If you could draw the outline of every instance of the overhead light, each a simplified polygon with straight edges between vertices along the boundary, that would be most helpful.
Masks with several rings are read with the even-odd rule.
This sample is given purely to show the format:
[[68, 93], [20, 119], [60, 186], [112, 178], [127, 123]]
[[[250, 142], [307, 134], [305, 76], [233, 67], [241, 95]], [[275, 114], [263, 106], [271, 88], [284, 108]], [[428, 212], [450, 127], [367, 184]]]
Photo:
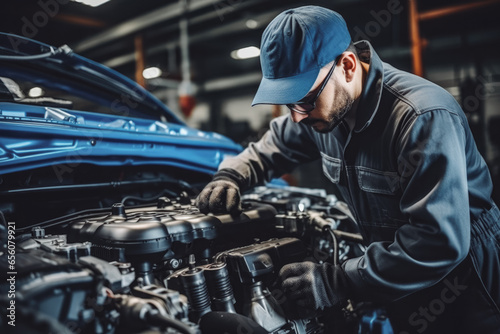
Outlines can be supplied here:
[[34, 87], [29, 90], [28, 95], [33, 98], [39, 97], [43, 95], [44, 91], [39, 87]]
[[248, 19], [245, 23], [247, 27], [247, 28], [251, 29], [255, 29], [257, 28], [259, 24], [256, 20], [250, 19]]
[[257, 57], [260, 55], [260, 49], [254, 46], [249, 46], [251, 47], [247, 47], [232, 51], [230, 56], [234, 59], [239, 59], [237, 60], [246, 59]]
[[146, 79], [151, 79], [159, 77], [162, 73], [162, 71], [157, 67], [150, 67], [143, 70], [143, 77]]
[[72, 0], [72, 1], [81, 3], [92, 7], [96, 7], [101, 5], [111, 0]]

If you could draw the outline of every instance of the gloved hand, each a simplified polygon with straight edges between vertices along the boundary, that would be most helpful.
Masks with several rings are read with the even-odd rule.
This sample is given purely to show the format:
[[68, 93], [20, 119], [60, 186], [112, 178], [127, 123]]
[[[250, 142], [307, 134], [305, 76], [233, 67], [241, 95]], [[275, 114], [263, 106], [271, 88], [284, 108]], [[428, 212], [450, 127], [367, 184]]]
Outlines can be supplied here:
[[239, 214], [242, 210], [241, 206], [240, 189], [239, 184], [241, 181], [233, 170], [222, 169], [214, 175], [213, 179], [200, 193], [196, 200], [196, 204], [200, 211], [205, 214], [210, 212], [215, 213], [222, 213]]
[[289, 302], [288, 304], [292, 305], [290, 317], [302, 319], [316, 317], [324, 308], [336, 306], [346, 301], [349, 293], [348, 288], [348, 279], [343, 269], [339, 266], [334, 266], [328, 263], [318, 264], [311, 262], [301, 262], [286, 265], [280, 270], [279, 275], [281, 279], [283, 291]]

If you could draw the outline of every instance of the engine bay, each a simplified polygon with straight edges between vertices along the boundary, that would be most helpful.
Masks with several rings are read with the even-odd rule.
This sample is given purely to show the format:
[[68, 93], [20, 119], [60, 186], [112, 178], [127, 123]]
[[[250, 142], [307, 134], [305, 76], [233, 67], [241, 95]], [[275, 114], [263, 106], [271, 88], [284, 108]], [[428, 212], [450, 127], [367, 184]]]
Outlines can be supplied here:
[[325, 310], [321, 316], [311, 319], [292, 319], [288, 313], [289, 304], [280, 289], [278, 273], [283, 264], [304, 261], [340, 263], [348, 258], [361, 255], [365, 248], [346, 204], [321, 190], [281, 187], [258, 187], [243, 195], [243, 211], [239, 216], [203, 214], [195, 207], [194, 196], [182, 191], [176, 196], [162, 196], [153, 203], [126, 205], [122, 202], [113, 203], [111, 207], [79, 211], [37, 224], [15, 228], [15, 316], [9, 318], [9, 291], [13, 288], [9, 281], [11, 258], [9, 223], [3, 218], [2, 243], [3, 247], [0, 268], [3, 277], [0, 285], [1, 327], [5, 329], [12, 320], [16, 322], [16, 332], [23, 333], [282, 333], [341, 333], [356, 332], [363, 322], [379, 318], [371, 309], [351, 302], [348, 308]]

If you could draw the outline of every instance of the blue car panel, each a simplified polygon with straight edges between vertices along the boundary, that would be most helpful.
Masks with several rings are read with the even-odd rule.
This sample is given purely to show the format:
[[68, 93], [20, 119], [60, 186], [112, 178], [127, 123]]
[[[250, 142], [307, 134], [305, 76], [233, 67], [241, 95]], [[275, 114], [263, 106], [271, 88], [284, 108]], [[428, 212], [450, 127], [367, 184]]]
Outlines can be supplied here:
[[[179, 167], [194, 171], [212, 174], [225, 156], [238, 154], [242, 147], [223, 136], [190, 128], [159, 100], [139, 85], [117, 72], [90, 60], [75, 54], [67, 46], [57, 49], [42, 43], [7, 34], [0, 34], [0, 76], [4, 85], [3, 97], [0, 101], [0, 174], [15, 172], [52, 165], [87, 163], [106, 166], [154, 164]], [[35, 85], [41, 85], [60, 95], [49, 99], [30, 99], [23, 96], [20, 86], [26, 82]], [[79, 99], [88, 100], [92, 108], [84, 111], [59, 107], [71, 102], [59, 98], [65, 94], [74, 95]], [[11, 95], [12, 99], [4, 97]]]

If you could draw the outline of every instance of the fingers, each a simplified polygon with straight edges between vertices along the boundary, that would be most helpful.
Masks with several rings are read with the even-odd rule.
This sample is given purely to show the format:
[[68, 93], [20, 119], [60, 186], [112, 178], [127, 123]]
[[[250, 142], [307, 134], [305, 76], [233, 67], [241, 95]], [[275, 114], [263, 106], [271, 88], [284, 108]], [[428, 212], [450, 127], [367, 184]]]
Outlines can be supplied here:
[[242, 212], [240, 196], [238, 189], [234, 188], [229, 188], [226, 193], [226, 208], [227, 212], [234, 214], [238, 214]]
[[225, 213], [226, 211], [226, 194], [227, 190], [225, 186], [221, 185], [216, 185], [213, 189], [210, 195], [209, 202], [209, 211], [213, 213]]
[[314, 276], [307, 263], [296, 263], [284, 266], [280, 272], [280, 276], [282, 280], [282, 287], [284, 292], [289, 299], [293, 301], [298, 301], [304, 299], [303, 304], [308, 306], [310, 299], [307, 297], [313, 297], [315, 296], [310, 296], [311, 292], [314, 288]]
[[282, 281], [282, 287], [284, 292], [289, 299], [293, 301], [297, 301], [304, 298], [304, 294], [308, 291], [311, 284], [308, 273], [309, 272], [307, 263], [294, 263], [283, 266], [280, 271], [279, 275]]
[[241, 211], [241, 203], [239, 190], [236, 185], [228, 181], [213, 181], [206, 186], [199, 195], [196, 200], [196, 204], [201, 212], [206, 214], [210, 212], [215, 213], [224, 213], [239, 214]]
[[282, 283], [283, 292], [292, 305], [290, 317], [298, 319], [303, 318], [308, 318], [313, 317], [317, 310], [314, 281], [314, 272], [315, 264], [311, 262], [303, 262], [301, 263], [294, 263], [283, 266], [279, 273]]
[[288, 264], [282, 267], [282, 268], [279, 273], [280, 278], [283, 280], [291, 276], [298, 276], [306, 274], [314, 269], [315, 264], [311, 262], [307, 261], [306, 262], [294, 263]]
[[209, 203], [210, 195], [212, 191], [211, 187], [206, 186], [198, 196], [196, 199], [196, 205], [200, 211], [201, 212], [207, 214], [209, 211]]
[[285, 279], [282, 284], [283, 291], [290, 300], [295, 301], [302, 299], [304, 293], [305, 283], [302, 279], [301, 277], [291, 277], [286, 279]]

